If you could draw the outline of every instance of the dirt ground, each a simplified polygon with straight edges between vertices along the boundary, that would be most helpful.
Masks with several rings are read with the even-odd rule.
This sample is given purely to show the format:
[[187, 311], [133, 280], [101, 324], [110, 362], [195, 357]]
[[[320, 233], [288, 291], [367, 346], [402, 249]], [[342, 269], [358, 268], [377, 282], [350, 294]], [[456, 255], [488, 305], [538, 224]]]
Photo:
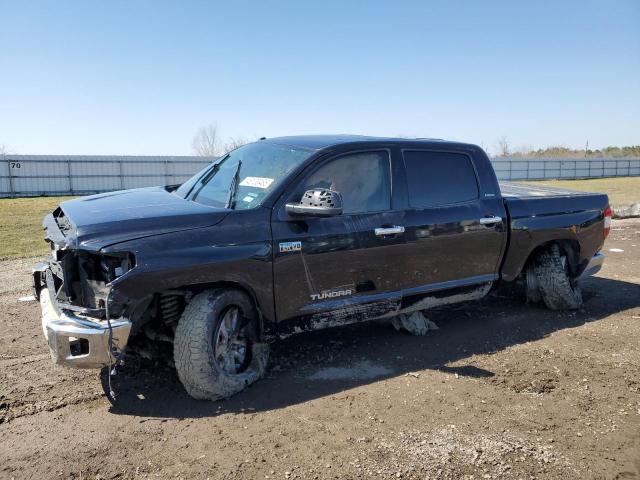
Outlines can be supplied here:
[[29, 292], [29, 266], [32, 261], [7, 261], [0, 264], [0, 478], [253, 478], [563, 478], [640, 478], [640, 219], [615, 221], [605, 248], [608, 258], [602, 273], [584, 283], [585, 308], [573, 313], [556, 313], [509, 298], [491, 297], [482, 302], [437, 310], [428, 316], [441, 328], [421, 338], [397, 333], [387, 324], [365, 324], [289, 338], [274, 345], [268, 377], [228, 401], [215, 403], [190, 400], [171, 370], [128, 367], [115, 380], [118, 402], [112, 406], [103, 395], [104, 372], [63, 369], [52, 365], [41, 333], [38, 304], [17, 300]]

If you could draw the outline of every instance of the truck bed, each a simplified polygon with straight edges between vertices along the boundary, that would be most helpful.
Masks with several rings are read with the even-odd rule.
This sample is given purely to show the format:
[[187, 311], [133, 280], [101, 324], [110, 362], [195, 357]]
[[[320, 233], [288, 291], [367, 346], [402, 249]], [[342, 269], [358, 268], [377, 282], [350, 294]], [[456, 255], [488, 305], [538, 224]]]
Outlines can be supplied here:
[[547, 186], [526, 184], [510, 182], [499, 182], [501, 192], [503, 197], [508, 198], [516, 197], [523, 198], [558, 197], [594, 195], [592, 193], [579, 191]]

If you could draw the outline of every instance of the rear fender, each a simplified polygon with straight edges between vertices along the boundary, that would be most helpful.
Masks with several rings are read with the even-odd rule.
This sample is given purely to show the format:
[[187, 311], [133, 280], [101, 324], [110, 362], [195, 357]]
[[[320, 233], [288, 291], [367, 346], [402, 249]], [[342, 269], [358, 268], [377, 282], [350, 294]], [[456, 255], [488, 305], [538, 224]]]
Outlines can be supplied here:
[[524, 269], [536, 251], [553, 243], [558, 243], [564, 248], [569, 257], [574, 272], [577, 276], [594, 254], [602, 248], [603, 242], [603, 211], [594, 210], [533, 216], [529, 215], [520, 217], [512, 218], [510, 226], [511, 230], [509, 246], [501, 272], [501, 278], [506, 281], [514, 281]]

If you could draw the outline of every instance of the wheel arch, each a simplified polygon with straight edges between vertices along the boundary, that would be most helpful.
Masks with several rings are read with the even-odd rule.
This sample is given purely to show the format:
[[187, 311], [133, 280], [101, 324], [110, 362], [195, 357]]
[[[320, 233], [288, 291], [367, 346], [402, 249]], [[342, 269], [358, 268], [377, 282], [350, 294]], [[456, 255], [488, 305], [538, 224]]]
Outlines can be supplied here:
[[256, 310], [258, 318], [258, 326], [260, 338], [263, 339], [265, 335], [265, 319], [257, 296], [254, 290], [249, 286], [238, 282], [226, 280], [210, 282], [184, 285], [176, 289], [189, 293], [193, 296], [208, 290], [223, 289], [230, 289], [237, 290], [244, 293], [249, 296]]
[[571, 272], [574, 276], [578, 276], [581, 272], [582, 266], [580, 262], [580, 242], [574, 238], [567, 238], [565, 239], [555, 239], [544, 242], [532, 248], [526, 258], [520, 271], [520, 275], [525, 274], [527, 270], [541, 253], [548, 250], [554, 245], [558, 245], [560, 252], [566, 254]]
[[260, 340], [263, 340], [268, 333], [267, 328], [268, 323], [264, 315], [258, 298], [254, 290], [250, 287], [241, 283], [232, 281], [219, 281], [215, 282], [197, 283], [183, 285], [169, 289], [155, 291], [147, 295], [140, 301], [135, 303], [130, 310], [130, 318], [134, 325], [134, 332], [138, 332], [146, 325], [160, 322], [162, 318], [161, 308], [162, 298], [175, 297], [181, 298], [180, 305], [179, 315], [176, 322], [192, 298], [205, 291], [219, 289], [230, 289], [240, 291], [248, 296], [256, 309], [257, 314], [258, 332]]

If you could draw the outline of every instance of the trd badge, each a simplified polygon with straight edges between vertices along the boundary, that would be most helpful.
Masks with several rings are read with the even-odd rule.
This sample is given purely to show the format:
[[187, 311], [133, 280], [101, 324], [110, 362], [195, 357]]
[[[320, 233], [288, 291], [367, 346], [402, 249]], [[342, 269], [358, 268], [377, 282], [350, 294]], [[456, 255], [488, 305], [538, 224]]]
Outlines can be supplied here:
[[293, 252], [297, 251], [301, 251], [302, 247], [302, 245], [301, 241], [295, 241], [293, 242], [285, 242], [279, 243], [279, 249], [280, 253]]

